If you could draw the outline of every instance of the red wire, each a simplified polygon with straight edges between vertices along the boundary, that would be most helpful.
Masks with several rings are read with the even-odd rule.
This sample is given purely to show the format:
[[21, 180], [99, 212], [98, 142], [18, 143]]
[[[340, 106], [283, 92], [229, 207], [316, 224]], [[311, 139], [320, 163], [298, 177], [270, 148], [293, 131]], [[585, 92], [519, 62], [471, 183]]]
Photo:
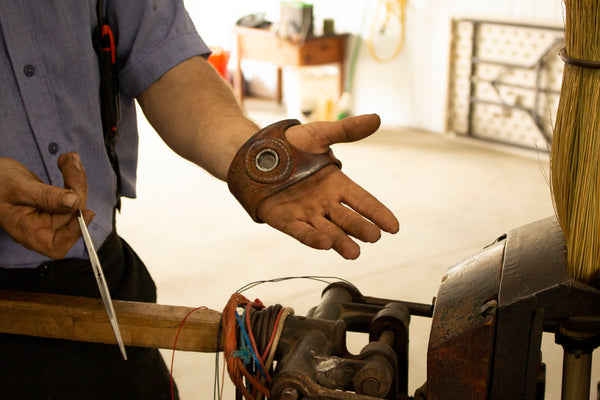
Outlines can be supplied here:
[[[246, 312], [246, 323], [248, 335], [252, 346], [257, 357], [261, 357], [260, 356], [252, 330], [250, 321], [249, 312]], [[267, 371], [264, 366], [264, 362], [259, 358], [257, 361], [264, 372], [267, 382], [272, 381]], [[259, 309], [264, 308], [264, 306], [258, 299], [248, 305], [254, 308]]]
[[266, 360], [273, 342], [276, 335], [277, 328], [283, 312], [285, 308], [281, 308], [281, 309], [278, 313], [270, 339], [261, 358], [262, 358], [263, 364]]
[[235, 311], [237, 307], [245, 307], [251, 302], [239, 293], [235, 292], [231, 297], [224, 309], [222, 314], [223, 326], [225, 334], [224, 352], [227, 364], [227, 368], [232, 381], [245, 398], [249, 400], [254, 400], [254, 396], [245, 388], [242, 377], [246, 378], [250, 385], [262, 393], [266, 398], [270, 398], [270, 391], [248, 372], [244, 366], [242, 360], [238, 357], [232, 356], [237, 347], [236, 331], [237, 329], [237, 322], [235, 318]]
[[[260, 360], [262, 366], [264, 371], [265, 371], [270, 383], [270, 377], [267, 370], [264, 365], [264, 363], [268, 357], [269, 351], [273, 343], [274, 339], [276, 335], [277, 327], [284, 309], [283, 308], [278, 312], [275, 323], [270, 339]], [[258, 379], [260, 376], [260, 371], [255, 374]], [[255, 387], [252, 394], [255, 395], [256, 391]]]
[[200, 307], [195, 308], [188, 312], [181, 322], [178, 328], [174, 342], [172, 354], [172, 357], [170, 371], [171, 398], [173, 400], [174, 400], [174, 390], [173, 373], [173, 369], [175, 353], [177, 341], [183, 325], [189, 316], [194, 312], [200, 309], [206, 309], [208, 308], [204, 306], [200, 306]]

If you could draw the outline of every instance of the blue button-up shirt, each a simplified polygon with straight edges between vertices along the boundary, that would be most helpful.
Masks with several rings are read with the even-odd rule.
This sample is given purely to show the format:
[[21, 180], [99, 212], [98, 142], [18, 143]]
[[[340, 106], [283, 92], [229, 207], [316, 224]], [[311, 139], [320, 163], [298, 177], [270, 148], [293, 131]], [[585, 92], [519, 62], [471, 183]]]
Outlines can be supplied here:
[[[63, 187], [63, 178], [57, 166], [58, 155], [76, 150], [80, 155], [88, 177], [88, 208], [97, 213], [89, 231], [97, 247], [112, 230], [112, 215], [116, 200], [116, 180], [104, 147], [99, 102], [99, 72], [98, 59], [92, 44], [92, 33], [97, 24], [95, 0], [28, 1], [18, 0], [3, 0], [0, 5], [0, 156], [18, 160], [47, 184]], [[106, 14], [117, 37], [117, 61], [120, 83], [121, 119], [116, 149], [121, 171], [123, 196], [135, 197], [135, 188], [138, 141], [134, 99], [173, 66], [195, 55], [207, 54], [209, 50], [200, 38], [180, 0], [128, 0], [124, 1], [107, 1]], [[0, 268], [33, 267], [47, 260], [44, 256], [28, 250], [13, 241], [0, 228]], [[66, 257], [87, 258], [81, 239]]]

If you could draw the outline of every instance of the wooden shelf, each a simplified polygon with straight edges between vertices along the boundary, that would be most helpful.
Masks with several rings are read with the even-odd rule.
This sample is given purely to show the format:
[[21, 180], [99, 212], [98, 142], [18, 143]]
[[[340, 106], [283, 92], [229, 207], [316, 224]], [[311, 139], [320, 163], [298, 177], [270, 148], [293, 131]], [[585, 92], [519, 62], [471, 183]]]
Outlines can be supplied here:
[[237, 51], [237, 63], [234, 75], [234, 91], [239, 100], [243, 102], [243, 73], [240, 65], [244, 59], [270, 63], [277, 65], [277, 99], [280, 103], [282, 99], [282, 66], [311, 66], [338, 63], [340, 72], [340, 88], [343, 88], [346, 45], [348, 34], [342, 34], [323, 36], [309, 36], [302, 42], [297, 42], [281, 38], [270, 30], [236, 27]]

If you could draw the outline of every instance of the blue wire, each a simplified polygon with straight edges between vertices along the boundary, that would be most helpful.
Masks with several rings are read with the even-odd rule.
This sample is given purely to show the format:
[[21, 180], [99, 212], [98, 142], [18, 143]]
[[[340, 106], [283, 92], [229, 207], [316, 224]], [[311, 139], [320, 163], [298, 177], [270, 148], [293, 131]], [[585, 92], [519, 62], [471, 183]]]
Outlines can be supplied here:
[[[256, 366], [260, 371], [264, 378], [267, 379], [266, 373], [265, 373], [252, 346], [249, 338], [244, 327], [244, 325], [237, 311], [235, 313], [237, 322], [243, 335], [242, 351], [244, 351], [244, 347], [250, 350], [253, 359]], [[243, 317], [244, 316], [243, 320], [245, 321], [246, 309], [244, 309]]]

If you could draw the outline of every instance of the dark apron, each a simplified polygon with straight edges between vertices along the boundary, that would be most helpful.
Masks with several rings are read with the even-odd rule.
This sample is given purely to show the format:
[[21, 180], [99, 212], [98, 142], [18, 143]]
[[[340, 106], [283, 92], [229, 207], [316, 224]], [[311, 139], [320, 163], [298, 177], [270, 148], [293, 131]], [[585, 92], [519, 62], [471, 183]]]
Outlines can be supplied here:
[[[158, 350], [138, 347], [126, 347], [128, 360], [124, 361], [117, 346], [5, 334], [0, 334], [0, 398], [6, 399], [171, 399], [169, 372]], [[0, 289], [81, 296], [99, 298], [100, 294], [89, 261], [77, 259], [66, 259], [44, 263], [34, 269], [0, 269]], [[130, 246], [114, 232], [106, 240], [97, 252], [113, 299], [156, 303], [156, 287], [144, 264]], [[175, 387], [175, 399], [179, 395]]]

